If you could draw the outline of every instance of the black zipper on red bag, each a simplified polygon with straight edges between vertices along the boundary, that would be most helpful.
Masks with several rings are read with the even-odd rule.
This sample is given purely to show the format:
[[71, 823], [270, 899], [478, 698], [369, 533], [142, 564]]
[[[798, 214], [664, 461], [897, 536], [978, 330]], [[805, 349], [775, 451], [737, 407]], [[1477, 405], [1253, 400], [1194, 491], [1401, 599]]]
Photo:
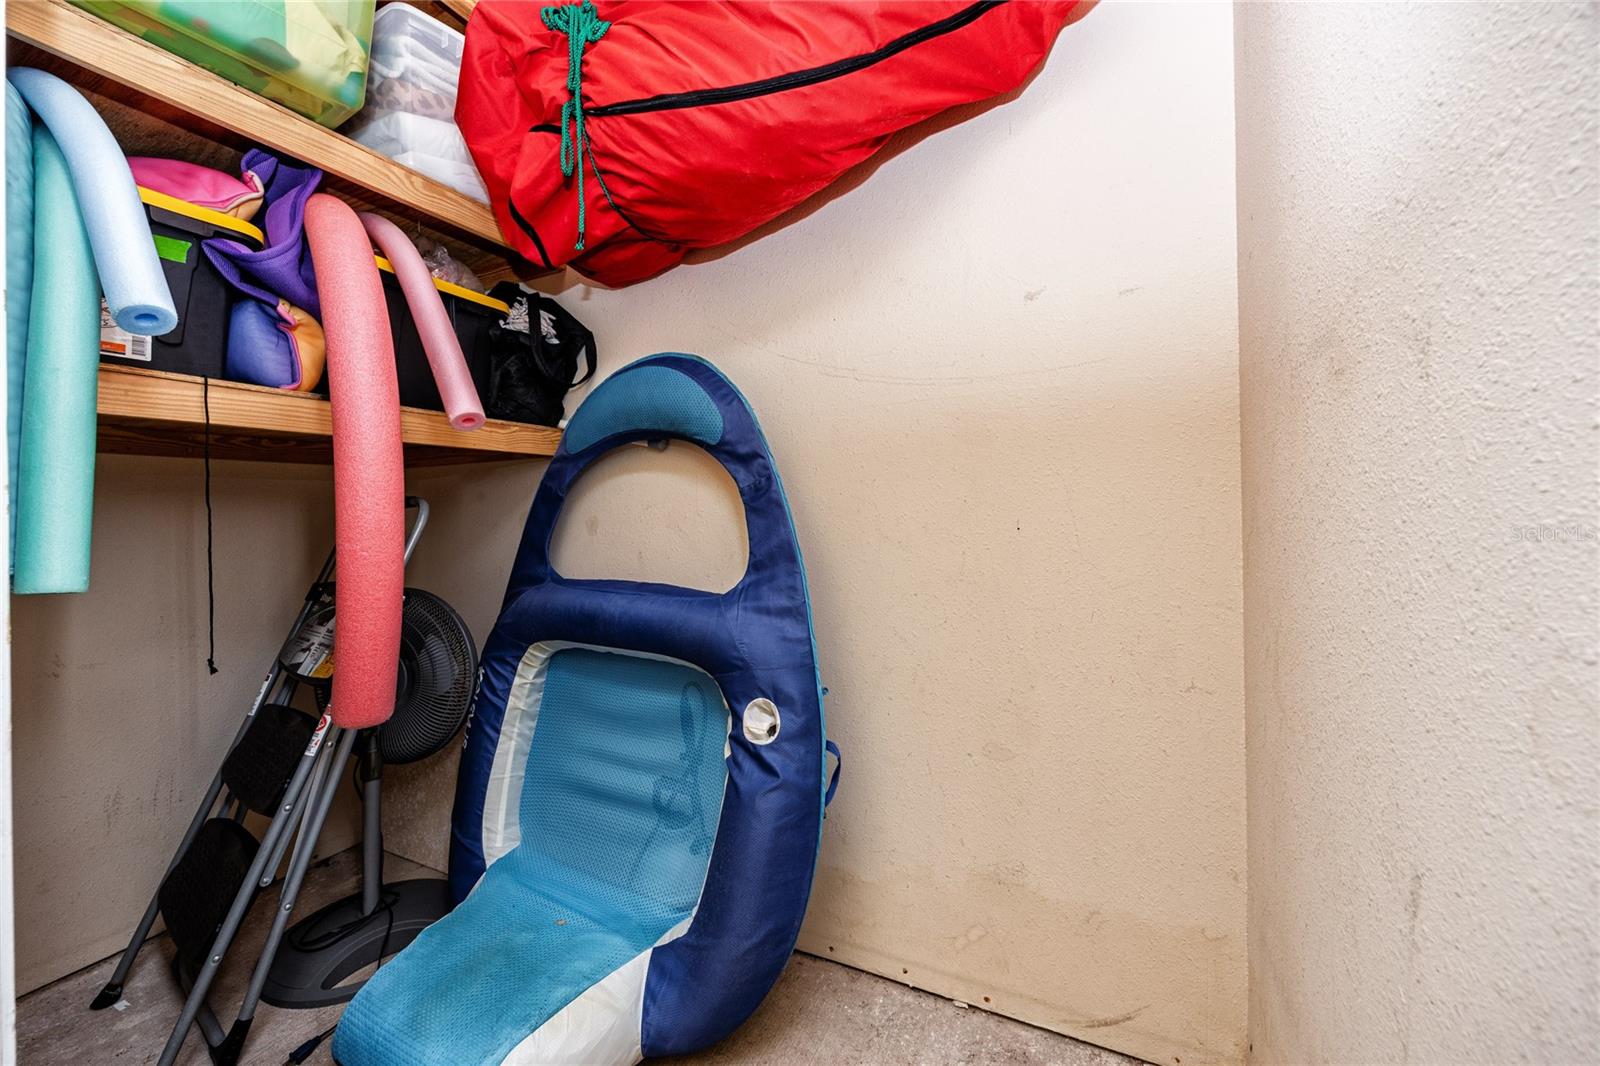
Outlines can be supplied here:
[[554, 269], [553, 264], [536, 228], [525, 218], [517, 207], [514, 198], [508, 194], [507, 201], [510, 216], [531, 240], [541, 259], [545, 269]]
[[664, 94], [637, 100], [585, 108], [585, 115], [591, 118], [616, 116], [723, 104], [808, 86], [854, 73], [888, 59], [912, 47], [963, 28], [998, 6], [1006, 0], [980, 0], [946, 18], [917, 29], [872, 51], [817, 67], [733, 86]]

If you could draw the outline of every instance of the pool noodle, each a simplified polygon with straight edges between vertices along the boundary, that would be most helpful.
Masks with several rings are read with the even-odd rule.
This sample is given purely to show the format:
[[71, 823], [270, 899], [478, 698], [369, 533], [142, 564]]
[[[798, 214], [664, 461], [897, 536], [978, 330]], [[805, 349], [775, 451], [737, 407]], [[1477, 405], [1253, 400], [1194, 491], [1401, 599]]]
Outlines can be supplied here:
[[305, 228], [318, 281], [326, 343], [333, 427], [337, 623], [335, 631], [333, 692], [329, 710], [336, 726], [363, 729], [383, 723], [394, 711], [403, 591], [404, 485], [397, 375], [383, 289], [368, 239], [353, 209], [334, 197], [317, 193], [306, 203]]
[[16, 66], [6, 76], [53, 135], [68, 165], [108, 306], [118, 325], [131, 334], [159, 336], [170, 332], [177, 324], [176, 309], [151, 236], [148, 220], [124, 154], [94, 107], [66, 82], [42, 70]]
[[457, 336], [429, 270], [413, 244], [400, 229], [387, 219], [371, 213], [361, 212], [359, 218], [368, 235], [389, 261], [400, 283], [420, 337], [446, 412], [453, 428], [464, 431], [476, 429], [484, 423], [484, 412]]
[[7, 431], [10, 559], [14, 559], [17, 512], [17, 481], [23, 390], [32, 282], [34, 173], [32, 155], [32, 115], [14, 87], [6, 83], [6, 260], [5, 264], [7, 389], [6, 426]]
[[35, 179], [33, 280], [24, 383], [18, 488], [18, 516], [13, 590], [18, 593], [85, 592], [89, 577], [96, 433], [96, 404], [101, 291], [90, 242], [79, 208], [66, 157], [45, 125], [35, 125], [32, 140]]

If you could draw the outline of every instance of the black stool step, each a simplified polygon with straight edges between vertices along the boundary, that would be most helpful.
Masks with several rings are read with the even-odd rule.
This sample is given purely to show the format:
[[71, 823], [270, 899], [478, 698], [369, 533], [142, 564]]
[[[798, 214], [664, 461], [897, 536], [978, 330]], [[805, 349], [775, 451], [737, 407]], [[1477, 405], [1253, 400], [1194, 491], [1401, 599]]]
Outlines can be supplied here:
[[312, 717], [292, 707], [275, 703], [266, 703], [261, 706], [252, 718], [247, 729], [224, 761], [221, 772], [223, 782], [231, 794], [253, 811], [271, 816], [284, 795], [287, 785], [314, 732], [316, 723]]
[[158, 907], [177, 950], [176, 966], [187, 980], [197, 973], [244, 881], [260, 844], [240, 823], [226, 818], [211, 818], [202, 825], [190, 847], [162, 883], [157, 893]]

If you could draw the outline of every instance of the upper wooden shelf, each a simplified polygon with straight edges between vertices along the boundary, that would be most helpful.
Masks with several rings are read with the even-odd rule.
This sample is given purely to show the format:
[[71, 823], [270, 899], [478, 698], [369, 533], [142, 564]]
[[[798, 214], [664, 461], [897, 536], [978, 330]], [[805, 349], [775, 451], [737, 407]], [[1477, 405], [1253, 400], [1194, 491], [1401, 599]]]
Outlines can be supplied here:
[[441, 3], [464, 21], [470, 18], [471, 13], [478, 0], [441, 0]]
[[[427, 222], [504, 257], [508, 251], [489, 207], [276, 104], [60, 0], [13, 0], [5, 5], [6, 30], [11, 37], [95, 76], [85, 88], [98, 92], [107, 89], [101, 79], [195, 117], [207, 127], [221, 127], [249, 143], [258, 143], [317, 166], [341, 183], [358, 188], [402, 218]], [[126, 101], [138, 109], [140, 100]]]
[[[101, 364], [98, 381], [99, 451], [116, 453], [192, 457], [203, 455], [209, 404], [210, 450], [214, 458], [311, 463], [331, 463], [331, 404], [321, 397], [213, 379], [208, 383], [194, 376]], [[552, 456], [561, 438], [558, 429], [492, 419], [470, 433], [454, 430], [441, 412], [401, 408], [402, 438], [407, 466], [455, 464]]]

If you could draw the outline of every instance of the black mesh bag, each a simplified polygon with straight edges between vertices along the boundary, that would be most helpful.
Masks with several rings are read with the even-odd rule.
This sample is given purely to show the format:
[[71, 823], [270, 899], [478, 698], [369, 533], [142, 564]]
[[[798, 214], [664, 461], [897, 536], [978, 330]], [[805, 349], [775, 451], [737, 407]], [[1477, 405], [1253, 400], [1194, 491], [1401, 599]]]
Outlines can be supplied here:
[[[595, 371], [596, 351], [592, 332], [551, 298], [535, 293], [526, 293], [513, 283], [503, 283], [490, 294], [513, 306], [513, 314], [489, 330], [490, 386], [484, 400], [488, 417], [551, 426], [558, 425], [564, 413], [563, 400], [569, 389], [588, 380]], [[515, 327], [521, 319], [516, 307], [523, 300], [526, 306], [526, 332]]]

